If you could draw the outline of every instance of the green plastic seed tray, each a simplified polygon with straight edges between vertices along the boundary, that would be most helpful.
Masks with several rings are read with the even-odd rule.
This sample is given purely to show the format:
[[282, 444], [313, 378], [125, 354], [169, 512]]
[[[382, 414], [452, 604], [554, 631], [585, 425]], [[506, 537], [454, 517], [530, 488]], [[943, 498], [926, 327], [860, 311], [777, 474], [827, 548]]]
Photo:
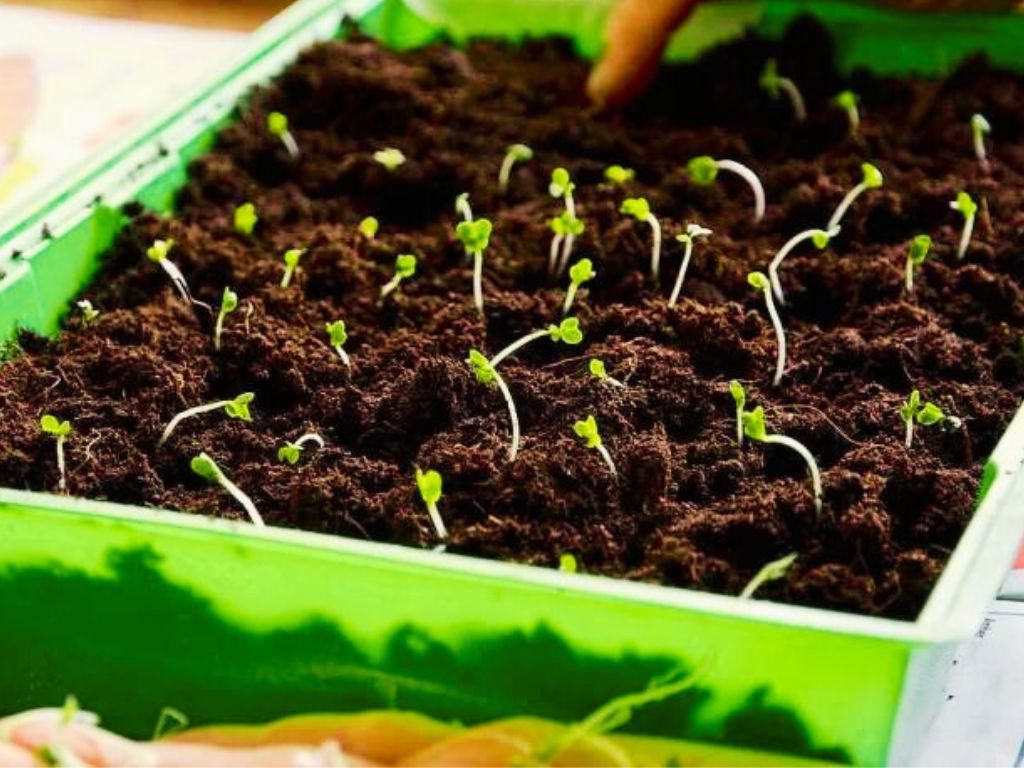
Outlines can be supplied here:
[[[173, 705], [199, 723], [262, 721], [293, 713], [399, 707], [471, 723], [521, 713], [569, 721], [671, 669], [705, 667], [693, 691], [639, 711], [627, 728], [632, 732], [740, 745], [861, 764], [903, 760], [939, 705], [943, 679], [954, 645], [976, 629], [1024, 532], [1024, 411], [1018, 413], [984, 469], [982, 501], [921, 614], [914, 622], [849, 615], [305, 533], [14, 490], [0, 491], [0, 714], [60, 702], [69, 691], [126, 735], [149, 736], [162, 706]], [[244, 92], [282, 70], [307, 44], [335, 36], [346, 11], [389, 45], [410, 47], [446, 34], [457, 43], [478, 34], [507, 38], [556, 33], [570, 36], [586, 56], [596, 53], [608, 4], [589, 0], [351, 0], [301, 0], [260, 31], [232, 64], [147, 125], [68, 175], [64, 184], [27, 202], [0, 222], [0, 337], [21, 326], [53, 334], [72, 297], [85, 285], [124, 221], [119, 206], [134, 199], [158, 211], [169, 210], [190, 161], [206, 150]], [[709, 3], [673, 44], [670, 55], [683, 58], [752, 27], [776, 36], [796, 13], [811, 9], [834, 31], [843, 67], [866, 65], [892, 74], [914, 69], [939, 74], [967, 53], [983, 49], [999, 64], [1024, 68], [1024, 18], [1001, 16], [913, 17], [837, 3]]]

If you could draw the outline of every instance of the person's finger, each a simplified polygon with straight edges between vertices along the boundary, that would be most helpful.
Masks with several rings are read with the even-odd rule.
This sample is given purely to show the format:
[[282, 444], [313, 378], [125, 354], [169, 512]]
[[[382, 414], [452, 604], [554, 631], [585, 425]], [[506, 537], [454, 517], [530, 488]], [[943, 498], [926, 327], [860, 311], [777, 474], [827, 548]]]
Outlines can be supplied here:
[[45, 764], [30, 751], [16, 745], [4, 742], [0, 742], [0, 768], [34, 768]]
[[591, 72], [587, 85], [587, 92], [592, 101], [599, 106], [617, 106], [636, 95], [649, 83], [671, 35], [697, 5], [700, 0], [619, 0], [612, 10], [606, 25], [606, 50]]

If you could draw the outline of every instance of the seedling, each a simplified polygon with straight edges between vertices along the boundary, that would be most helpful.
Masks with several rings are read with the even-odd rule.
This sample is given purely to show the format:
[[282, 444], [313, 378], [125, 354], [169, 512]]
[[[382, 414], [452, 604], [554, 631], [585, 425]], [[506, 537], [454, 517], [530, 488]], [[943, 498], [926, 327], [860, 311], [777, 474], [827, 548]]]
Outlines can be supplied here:
[[230, 400], [223, 400], [192, 407], [175, 415], [167, 425], [158, 442], [158, 447], [163, 446], [180, 423], [184, 420], [198, 415], [223, 409], [230, 418], [239, 419], [247, 422], [252, 421], [249, 405], [254, 399], [255, 395], [250, 392], [245, 392]]
[[511, 144], [507, 149], [506, 154], [500, 167], [498, 178], [499, 188], [502, 194], [506, 193], [508, 188], [513, 167], [518, 162], [528, 162], [533, 159], [534, 155], [533, 151], [527, 144]]
[[492, 232], [492, 222], [484, 217], [476, 220], [469, 219], [459, 223], [456, 228], [456, 235], [464, 246], [467, 254], [472, 254], [474, 263], [473, 276], [473, 288], [474, 304], [482, 317], [484, 310], [482, 287], [482, 274], [483, 254], [489, 244], [489, 239]]
[[882, 187], [884, 183], [884, 177], [877, 167], [869, 163], [863, 163], [861, 167], [863, 176], [861, 181], [848, 192], [835, 210], [825, 229], [830, 232], [837, 228], [848, 210], [855, 200], [864, 192]]
[[296, 465], [306, 444], [311, 442], [316, 444], [318, 448], [323, 448], [325, 444], [324, 440], [319, 434], [313, 433], [306, 433], [293, 442], [288, 441], [278, 449], [277, 454], [279, 461], [292, 465]]
[[624, 167], [620, 165], [613, 165], [605, 168], [604, 176], [607, 181], [615, 185], [623, 186], [632, 181], [635, 177], [635, 172], [633, 169]]
[[455, 209], [456, 213], [462, 216], [465, 222], [473, 222], [473, 214], [471, 206], [469, 202], [469, 193], [460, 193], [455, 200]]
[[85, 299], [75, 302], [81, 313], [83, 327], [89, 324], [99, 316], [100, 312], [94, 308], [90, 300]]
[[181, 731], [187, 729], [190, 722], [188, 716], [181, 711], [173, 707], [167, 706], [163, 706], [160, 712], [154, 730], [152, 740], [156, 741], [164, 737]]
[[576, 421], [573, 426], [574, 433], [582, 439], [587, 447], [597, 450], [608, 467], [614, 477], [618, 477], [616, 466], [600, 435], [594, 415], [589, 415], [583, 420]]
[[498, 372], [497, 367], [503, 360], [534, 341], [547, 337], [554, 341], [574, 345], [579, 344], [583, 337], [577, 317], [564, 318], [558, 325], [551, 324], [547, 328], [535, 331], [510, 344], [490, 359], [478, 350], [470, 349], [467, 361], [479, 382], [488, 385], [494, 384], [499, 388], [507, 404], [511, 427], [511, 442], [509, 452], [509, 461], [514, 461], [518, 453], [520, 441], [520, 427], [516, 407], [506, 383]]
[[750, 186], [755, 198], [755, 222], [759, 222], [764, 218], [765, 210], [765, 195], [762, 183], [754, 171], [745, 165], [733, 160], [717, 160], [709, 156], [698, 156], [690, 160], [687, 164], [687, 172], [693, 182], [700, 186], [707, 186], [713, 184], [720, 170], [731, 172], [737, 174]]
[[905, 268], [905, 286], [908, 294], [913, 293], [913, 283], [915, 270], [922, 265], [928, 257], [932, 242], [931, 237], [925, 234], [922, 234], [915, 237], [912, 241], [908, 249], [907, 258]]
[[391, 280], [381, 288], [380, 297], [380, 302], [384, 301], [386, 297], [396, 290], [402, 281], [413, 276], [415, 273], [417, 265], [417, 260], [416, 256], [409, 254], [403, 254], [396, 257], [395, 266], [395, 273]]
[[227, 315], [235, 310], [238, 305], [238, 297], [236, 293], [228, 287], [225, 287], [222, 297], [221, 305], [215, 325], [214, 334], [214, 346], [215, 350], [219, 351], [221, 347], [221, 338], [223, 330], [224, 321]]
[[387, 170], [393, 172], [407, 161], [403, 152], [396, 148], [386, 148], [373, 153], [373, 159]]
[[[577, 218], [573, 194], [575, 187], [566, 168], [560, 167], [553, 170], [549, 187], [549, 192], [552, 197], [564, 199], [565, 211], [560, 217], [551, 220], [551, 226], [555, 234], [551, 247], [549, 269], [558, 277], [565, 273], [576, 237], [584, 231], [584, 223]], [[561, 256], [558, 256], [558, 244], [561, 244]]]
[[762, 272], [753, 272], [748, 275], [748, 283], [753, 287], [761, 291], [764, 295], [767, 309], [777, 337], [778, 345], [777, 362], [773, 385], [777, 386], [781, 383], [786, 361], [786, 340], [783, 327], [772, 297], [771, 284], [768, 278]]
[[266, 123], [268, 132], [281, 140], [292, 160], [297, 160], [299, 156], [299, 148], [294, 138], [289, 129], [289, 122], [287, 117], [282, 113], [274, 111], [268, 114]]
[[777, 61], [772, 58], [767, 60], [759, 81], [761, 88], [766, 91], [771, 98], [777, 100], [781, 93], [785, 93], [790, 101], [796, 120], [801, 123], [806, 119], [807, 113], [805, 103], [802, 95], [795, 83], [790, 78], [778, 75]]
[[572, 553], [562, 553], [559, 558], [559, 565], [558, 570], [562, 572], [574, 574], [578, 572], [578, 564], [577, 559]]
[[207, 303], [194, 299], [183, 274], [176, 264], [169, 259], [168, 255], [174, 245], [174, 240], [169, 238], [165, 240], [155, 240], [146, 253], [149, 259], [159, 264], [168, 276], [178, 292], [186, 302], [204, 307], [212, 313], [212, 308]]
[[991, 126], [988, 120], [978, 112], [972, 115], [970, 122], [971, 127], [974, 152], [983, 169], [987, 171], [989, 167], [989, 163], [985, 145], [985, 136], [991, 132]]
[[627, 198], [622, 202], [619, 212], [633, 217], [640, 222], [645, 222], [652, 228], [651, 273], [656, 282], [659, 278], [662, 235], [660, 224], [657, 219], [652, 213], [648, 201], [644, 198]]
[[59, 476], [59, 488], [60, 492], [66, 492], [66, 472], [64, 448], [65, 442], [72, 430], [70, 422], [66, 420], [60, 421], [51, 414], [44, 414], [40, 420], [40, 428], [46, 434], [52, 435], [56, 440], [56, 451]]
[[325, 329], [329, 337], [329, 343], [339, 356], [342, 361], [347, 367], [351, 367], [351, 361], [349, 356], [343, 347], [347, 340], [347, 334], [345, 322], [339, 319], [325, 324]]
[[251, 236], [259, 219], [255, 206], [252, 202], [245, 202], [237, 207], [234, 212], [233, 219], [234, 228], [238, 232], [246, 236]]
[[560, 274], [562, 270], [560, 266], [560, 253], [567, 237], [575, 237], [583, 233], [585, 229], [584, 223], [567, 212], [564, 212], [557, 217], [550, 219], [549, 225], [553, 232], [549, 253], [549, 274]]
[[920, 392], [916, 389], [911, 392], [907, 400], [900, 408], [900, 416], [906, 426], [905, 439], [905, 445], [908, 449], [912, 446], [915, 422], [926, 427], [944, 421], [947, 417], [939, 407], [930, 402], [922, 402]]
[[668, 304], [670, 307], [674, 307], [678, 301], [686, 274], [693, 252], [694, 245], [697, 239], [711, 235], [713, 231], [697, 224], [689, 223], [686, 232], [676, 236], [677, 241], [685, 244], [684, 254]]
[[795, 439], [786, 436], [767, 433], [764, 412], [762, 407], [758, 406], [754, 410], [743, 413], [744, 434], [750, 439], [758, 442], [781, 445], [796, 451], [807, 464], [811, 478], [816, 512], [820, 514], [822, 506], [823, 493], [819, 469], [810, 451]]
[[582, 284], [591, 280], [597, 275], [589, 258], [583, 258], [574, 264], [569, 270], [570, 284], [566, 292], [563, 308], [562, 315], [567, 316], [571, 309], [578, 291]]
[[746, 398], [745, 390], [741, 383], [737, 380], [731, 380], [728, 385], [730, 393], [735, 403], [736, 411], [736, 421], [737, 441], [739, 446], [742, 446], [744, 441], [744, 433], [743, 416], [745, 412]]
[[379, 229], [379, 223], [378, 219], [372, 216], [370, 216], [363, 219], [358, 226], [359, 232], [368, 240], [373, 240], [375, 237]]
[[190, 465], [192, 471], [209, 482], [219, 485], [243, 507], [254, 525], [258, 527], [266, 525], [251, 499], [227, 477], [212, 458], [205, 451], [191, 458]]
[[283, 289], [289, 287], [291, 280], [303, 255], [307, 252], [305, 248], [294, 248], [286, 251], [283, 255], [283, 261], [285, 265], [285, 270], [280, 285]]
[[973, 199], [965, 190], [958, 193], [956, 200], [950, 202], [950, 208], [960, 212], [964, 219], [964, 223], [958, 248], [957, 255], [958, 259], [963, 259], [967, 250], [972, 236], [975, 219], [978, 207], [977, 203]]
[[844, 90], [837, 94], [833, 99], [833, 104], [846, 113], [849, 124], [849, 132], [851, 136], [858, 136], [861, 122], [858, 104], [859, 100], [857, 94], [850, 90]]
[[437, 505], [442, 496], [442, 476], [435, 469], [424, 472], [417, 467], [415, 471], [415, 479], [419, 493], [426, 507], [438, 538], [442, 540], [447, 539], [447, 532], [443, 521], [440, 515]]
[[739, 599], [750, 599], [759, 588], [768, 582], [784, 578], [790, 568], [798, 557], [797, 553], [792, 553], [784, 557], [770, 562], [761, 568], [739, 594]]
[[784, 294], [778, 274], [778, 270], [782, 262], [798, 245], [807, 240], [811, 240], [819, 250], [823, 250], [828, 244], [831, 238], [835, 237], [840, 231], [840, 227], [836, 226], [828, 231], [817, 229], [811, 229], [797, 234], [784, 244], [770, 263], [768, 273], [774, 293], [780, 304], [785, 304]]
[[625, 388], [626, 385], [621, 381], [611, 376], [607, 373], [605, 362], [597, 358], [594, 358], [589, 361], [588, 368], [591, 376], [602, 383], [621, 388]]

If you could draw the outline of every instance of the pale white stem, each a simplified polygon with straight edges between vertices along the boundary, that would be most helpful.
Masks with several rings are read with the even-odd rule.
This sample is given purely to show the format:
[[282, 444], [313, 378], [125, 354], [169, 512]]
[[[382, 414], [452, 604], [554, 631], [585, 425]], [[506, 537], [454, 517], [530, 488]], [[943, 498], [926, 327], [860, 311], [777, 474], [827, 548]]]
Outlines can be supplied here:
[[212, 314], [213, 310], [210, 305], [196, 299], [192, 295], [187, 282], [183, 274], [177, 266], [169, 258], [163, 258], [159, 262], [184, 300], [191, 304], [195, 304], [207, 308]]
[[508, 460], [511, 462], [515, 461], [518, 453], [520, 441], [520, 426], [517, 411], [511, 393], [504, 380], [496, 370], [493, 370], [493, 363], [492, 365], [492, 372], [495, 378], [495, 382], [506, 401], [511, 425], [511, 441], [508, 456]]
[[502, 193], [506, 193], [510, 182], [511, 173], [517, 159], [514, 153], [510, 152], [505, 155], [501, 165], [498, 178], [499, 184], [499, 188]]
[[832, 215], [825, 229], [829, 231], [838, 226], [852, 204], [868, 187], [866, 183], [861, 182], [849, 190]]
[[783, 326], [773, 300], [770, 287], [764, 290], [765, 299], [770, 318], [776, 334], [778, 342], [778, 349], [776, 370], [772, 385], [777, 386], [781, 383], [786, 361], [786, 339]]
[[306, 433], [293, 442], [293, 445], [301, 449], [306, 443], [311, 442], [316, 443], [318, 447], [322, 449], [326, 443], [319, 434], [313, 433]]
[[396, 275], [382, 287], [380, 294], [380, 300], [382, 303], [384, 299], [398, 287], [402, 280], [402, 276]]
[[431, 502], [426, 505], [432, 523], [438, 538], [443, 540], [447, 538], [447, 531], [440, 514], [436, 503]]
[[472, 209], [466, 197], [459, 197], [456, 202], [457, 212], [463, 216], [464, 221], [469, 222], [473, 222], [473, 216]]
[[564, 237], [562, 252], [556, 275], [560, 277], [565, 274], [571, 255], [574, 244], [575, 236], [572, 234], [568, 234]]
[[798, 88], [790, 78], [784, 77], [778, 77], [778, 85], [780, 89], [786, 93], [792, 105], [795, 117], [798, 122], [804, 122], [807, 116], [807, 112], [804, 100], [802, 95]]
[[733, 172], [745, 180], [750, 187], [755, 197], [755, 221], [759, 222], [764, 218], [766, 205], [764, 190], [760, 180], [754, 171], [741, 163], [731, 160], [719, 160], [715, 162], [719, 169]]
[[219, 483], [224, 489], [228, 493], [244, 508], [253, 524], [258, 527], [264, 527], [265, 523], [250, 497], [234, 484], [219, 468], [216, 475]]
[[736, 405], [736, 421], [737, 441], [739, 446], [742, 446], [744, 441], [744, 434], [743, 419], [744, 407], [738, 404]]
[[613, 377], [609, 376], [602, 377], [602, 382], [608, 385], [613, 386], [619, 388], [625, 388], [626, 384], [619, 380]]
[[820, 473], [814, 457], [806, 447], [794, 439], [781, 435], [772, 434], [765, 437], [763, 442], [773, 444], [783, 445], [797, 452], [805, 461], [811, 476], [816, 512], [820, 514], [822, 506], [823, 493]]
[[576, 209], [574, 199], [571, 192], [567, 192], [564, 197], [564, 201], [566, 210], [569, 214], [571, 218], [576, 219]]
[[[816, 229], [810, 229], [793, 236], [777, 253], [769, 265], [768, 272], [773, 291], [780, 304], [785, 304], [784, 294], [778, 274], [779, 267], [783, 261], [799, 244], [816, 236], [821, 231]], [[828, 232], [829, 237], [834, 237], [838, 232], [838, 227]]]
[[618, 476], [617, 469], [611, 456], [607, 448], [603, 444], [599, 444], [596, 448], [599, 453], [613, 475], [617, 480]]
[[652, 276], [656, 283], [659, 279], [661, 250], [662, 248], [662, 233], [660, 224], [655, 216], [649, 213], [646, 219], [652, 230], [653, 239], [652, 243], [651, 270]]
[[162, 434], [158, 442], [158, 447], [164, 445], [172, 433], [181, 422], [186, 419], [194, 416], [224, 408], [227, 405], [233, 401], [220, 401], [197, 406], [190, 408], [175, 415], [167, 425]]
[[223, 327], [226, 314], [225, 312], [219, 312], [217, 318], [214, 331], [214, 347], [217, 352], [221, 349], [221, 338], [223, 331]]
[[669, 307], [674, 307], [678, 300], [694, 247], [694, 241], [692, 238], [685, 243], [684, 254], [668, 304]]
[[297, 160], [299, 157], [299, 149], [296, 141], [289, 130], [285, 130], [280, 137], [283, 144], [292, 160]]
[[983, 132], [975, 130], [973, 134], [973, 141], [974, 153], [984, 169], [988, 169], [989, 164], [986, 151]]
[[538, 339], [550, 336], [549, 331], [545, 329], [541, 329], [530, 333], [514, 342], [510, 344], [490, 359], [489, 364], [491, 368], [496, 368], [500, 363], [520, 349]]
[[294, 266], [286, 265], [286, 268], [281, 280], [280, 285], [281, 288], [288, 288], [290, 284], [295, 268]]
[[573, 304], [579, 287], [576, 282], [571, 283], [566, 292], [562, 313], [563, 317], [567, 316], [569, 313]]
[[473, 255], [474, 262], [473, 279], [473, 287], [474, 303], [480, 315], [484, 316], [484, 308], [482, 286], [482, 273], [483, 255], [481, 251], [476, 251]]
[[905, 267], [905, 287], [908, 294], [913, 293], [914, 265], [912, 259], [908, 256]]
[[846, 110], [850, 127], [850, 132], [851, 136], [855, 136], [859, 133], [860, 125], [860, 119], [859, 110], [855, 105]]
[[65, 435], [58, 435], [56, 441], [57, 463], [60, 477], [58, 487], [62, 493], [66, 492], [67, 487], [66, 480], [66, 470], [64, 446], [65, 439]]
[[562, 242], [564, 236], [560, 234], [555, 234], [552, 238], [550, 246], [548, 268], [549, 275], [554, 275], [558, 264], [559, 254]]
[[964, 226], [962, 231], [957, 254], [958, 259], [963, 259], [967, 250], [972, 236], [975, 217], [972, 215], [965, 218]]
[[334, 347], [335, 350], [344, 364], [351, 369], [351, 360], [348, 354], [341, 345], [339, 345]]
[[914, 430], [914, 422], [913, 418], [904, 420], [906, 424], [905, 439], [905, 445], [908, 450], [912, 446]]

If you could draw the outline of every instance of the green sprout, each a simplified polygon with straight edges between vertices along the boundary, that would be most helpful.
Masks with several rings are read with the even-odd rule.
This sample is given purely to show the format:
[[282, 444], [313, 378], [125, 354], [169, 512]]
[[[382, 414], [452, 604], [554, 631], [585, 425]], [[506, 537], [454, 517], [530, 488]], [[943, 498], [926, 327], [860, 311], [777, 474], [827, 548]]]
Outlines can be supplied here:
[[944, 421], [947, 417], [938, 406], [930, 402], [923, 402], [919, 391], [915, 389], [911, 393], [906, 402], [901, 405], [899, 413], [906, 427], [905, 436], [905, 445], [908, 449], [912, 446], [915, 423], [925, 426], [934, 425]]
[[306, 444], [311, 442], [316, 444], [318, 448], [324, 448], [325, 442], [322, 437], [316, 433], [306, 433], [294, 441], [286, 441], [285, 444], [278, 448], [277, 455], [280, 462], [295, 466], [296, 465]]
[[653, 279], [657, 282], [659, 278], [662, 235], [660, 224], [651, 211], [649, 203], [645, 198], [628, 198], [623, 201], [620, 207], [620, 213], [630, 216], [641, 222], [645, 222], [652, 228], [651, 273]]
[[339, 319], [325, 324], [325, 329], [329, 337], [329, 343], [339, 356], [342, 361], [347, 367], [351, 368], [351, 359], [343, 347], [348, 339], [345, 321]]
[[849, 124], [849, 132], [851, 136], [856, 136], [859, 134], [861, 121], [858, 105], [859, 99], [856, 93], [850, 90], [844, 90], [839, 93], [833, 98], [832, 103], [837, 107], [845, 112], [847, 116]]
[[560, 253], [565, 240], [570, 237], [576, 237], [585, 231], [584, 223], [567, 212], [563, 212], [558, 216], [549, 220], [549, 225], [553, 233], [549, 251], [549, 273], [553, 275], [559, 274], [563, 271], [560, 267]]
[[668, 304], [672, 308], [677, 304], [682, 288], [685, 277], [693, 252], [694, 245], [697, 239], [710, 236], [713, 231], [691, 222], [687, 227], [686, 232], [677, 235], [675, 239], [685, 245], [684, 254]]
[[418, 466], [415, 470], [415, 480], [420, 496], [426, 507], [438, 538], [442, 540], [447, 539], [447, 531], [438, 509], [437, 505], [442, 497], [442, 488], [443, 482], [441, 474], [435, 470], [422, 471]]
[[303, 248], [294, 248], [286, 251], [283, 255], [283, 260], [285, 268], [280, 285], [283, 289], [288, 287], [302, 257], [307, 251]]
[[987, 119], [980, 113], [976, 113], [972, 115], [970, 122], [974, 152], [983, 169], [987, 171], [989, 166], [989, 162], [985, 145], [985, 135], [991, 133], [991, 125]]
[[585, 227], [582, 221], [577, 218], [573, 193], [575, 186], [567, 170], [561, 166], [552, 171], [549, 192], [552, 197], [563, 199], [565, 210], [563, 214], [550, 220], [550, 226], [554, 233], [549, 252], [549, 273], [560, 278], [566, 271], [576, 236], [581, 235]]
[[489, 244], [490, 236], [492, 232], [492, 222], [484, 217], [476, 220], [469, 219], [461, 222], [456, 226], [456, 235], [463, 245], [467, 254], [471, 254], [474, 262], [473, 277], [473, 290], [474, 304], [482, 317], [484, 312], [482, 281], [483, 254]]
[[532, 160], [534, 156], [533, 150], [528, 145], [516, 143], [508, 147], [499, 171], [498, 179], [500, 192], [504, 194], [507, 192], [513, 167], [518, 162], [528, 162]]
[[255, 227], [259, 220], [255, 205], [251, 202], [245, 202], [236, 208], [233, 215], [233, 222], [235, 230], [241, 234], [248, 236], [252, 235]]
[[596, 358], [591, 358], [588, 364], [588, 369], [591, 376], [599, 381], [603, 384], [621, 388], [625, 388], [626, 385], [621, 381], [609, 375], [607, 371], [605, 363], [600, 359]]
[[558, 570], [565, 573], [574, 574], [578, 572], [578, 564], [577, 559], [572, 553], [564, 553], [559, 556], [559, 563]]
[[558, 325], [552, 324], [545, 328], [530, 333], [509, 345], [489, 359], [480, 350], [470, 349], [467, 361], [478, 381], [486, 385], [494, 384], [499, 388], [507, 404], [511, 427], [511, 440], [509, 452], [509, 462], [514, 461], [518, 454], [520, 439], [520, 427], [517, 410], [509, 388], [498, 372], [497, 367], [503, 360], [534, 341], [547, 337], [554, 341], [572, 345], [580, 344], [583, 337], [577, 317], [570, 317], [562, 320]]
[[190, 722], [188, 717], [181, 711], [173, 707], [167, 706], [163, 706], [160, 712], [154, 730], [152, 740], [156, 741], [164, 737], [181, 731], [187, 728]]
[[473, 214], [469, 199], [469, 193], [463, 192], [456, 197], [454, 206], [455, 208], [455, 212], [463, 217], [464, 221], [469, 222], [473, 222]]
[[210, 456], [205, 452], [201, 452], [190, 460], [190, 467], [193, 472], [209, 482], [219, 485], [245, 509], [253, 525], [262, 528], [265, 524], [261, 516], [251, 499], [229, 479]]
[[707, 186], [714, 183], [720, 170], [728, 171], [737, 174], [746, 182], [753, 192], [755, 200], [755, 222], [760, 222], [764, 218], [766, 206], [764, 188], [759, 178], [754, 171], [745, 165], [733, 160], [717, 160], [709, 156], [699, 156], [691, 159], [687, 164], [687, 172], [693, 183], [699, 186]]
[[739, 599], [751, 599], [756, 591], [767, 582], [781, 579], [785, 577], [788, 571], [798, 557], [797, 553], [792, 553], [784, 557], [770, 562], [760, 569], [739, 594]]
[[786, 362], [786, 338], [782, 324], [773, 300], [770, 281], [762, 272], [753, 272], [748, 275], [748, 283], [763, 293], [770, 318], [778, 340], [778, 347], [777, 362], [773, 385], [778, 386], [781, 382]]
[[67, 695], [61, 708], [54, 732], [50, 739], [35, 750], [35, 756], [39, 762], [32, 761], [32, 765], [73, 766], [83, 766], [83, 762], [69, 743], [68, 727], [75, 723], [91, 726], [98, 725], [99, 717], [94, 713], [82, 711], [75, 695]]
[[248, 422], [252, 420], [248, 405], [254, 400], [255, 395], [250, 392], [245, 392], [230, 400], [223, 400], [192, 407], [175, 415], [167, 425], [158, 442], [158, 447], [163, 446], [180, 423], [184, 420], [198, 415], [223, 409], [229, 417]]
[[212, 307], [204, 302], [198, 300], [193, 297], [183, 273], [168, 256], [175, 243], [173, 239], [169, 238], [165, 240], [155, 240], [145, 253], [151, 261], [158, 263], [168, 276], [181, 297], [188, 303], [204, 307], [212, 314]]
[[828, 231], [817, 229], [809, 229], [794, 236], [784, 244], [774, 257], [769, 266], [768, 273], [774, 293], [780, 304], [785, 304], [784, 292], [778, 275], [778, 271], [784, 259], [799, 245], [803, 242], [809, 240], [820, 250], [825, 249], [832, 238], [839, 234], [841, 228], [837, 226]]
[[925, 234], [915, 236], [908, 248], [907, 258], [905, 268], [905, 286], [908, 294], [913, 293], [913, 283], [915, 270], [923, 264], [928, 257], [932, 242], [931, 237]]
[[66, 440], [72, 429], [70, 422], [66, 420], [60, 421], [54, 416], [50, 414], [44, 414], [40, 420], [40, 427], [43, 433], [55, 437], [56, 443], [57, 462], [59, 473], [59, 491], [66, 492], [67, 486], [64, 447]]
[[766, 428], [764, 412], [760, 405], [751, 411], [747, 412], [742, 415], [745, 435], [752, 440], [763, 443], [780, 445], [790, 448], [799, 454], [807, 464], [811, 478], [816, 512], [820, 514], [822, 507], [823, 493], [820, 473], [813, 456], [807, 448], [794, 439], [783, 435], [769, 434]]
[[292, 160], [297, 160], [299, 156], [299, 148], [292, 134], [289, 129], [289, 122], [287, 116], [280, 112], [275, 112], [268, 113], [266, 123], [268, 132], [281, 140]]
[[881, 188], [885, 182], [880, 170], [870, 163], [862, 163], [862, 181], [853, 187], [844, 197], [833, 213], [825, 229], [830, 232], [836, 229], [852, 204], [861, 194], [869, 190]]
[[614, 477], [618, 477], [617, 469], [611, 456], [601, 437], [596, 420], [593, 415], [588, 415], [585, 419], [574, 422], [573, 430], [577, 436], [583, 440], [586, 447], [597, 450]]
[[566, 292], [563, 308], [562, 315], [567, 316], [572, 308], [577, 292], [582, 284], [591, 280], [596, 276], [596, 272], [593, 268], [592, 261], [588, 258], [583, 258], [576, 262], [569, 270], [570, 284]]
[[745, 390], [741, 383], [737, 380], [731, 380], [728, 385], [730, 393], [735, 403], [737, 440], [739, 446], [742, 446], [744, 441], [744, 433], [743, 416], [745, 412], [746, 398]]
[[388, 171], [393, 172], [407, 161], [403, 152], [396, 148], [391, 147], [380, 150], [373, 153], [373, 159]]
[[223, 327], [226, 316], [237, 308], [238, 304], [238, 296], [230, 287], [225, 287], [223, 294], [219, 312], [216, 321], [214, 331], [214, 346], [215, 350], [219, 351], [221, 347], [221, 338], [223, 331]]
[[378, 219], [372, 216], [368, 216], [363, 219], [358, 226], [359, 232], [368, 240], [373, 240], [375, 237], [379, 229], [379, 223]]
[[972, 236], [975, 219], [978, 207], [977, 203], [973, 199], [965, 190], [958, 193], [956, 200], [950, 202], [950, 208], [960, 212], [964, 218], [964, 223], [958, 248], [957, 255], [958, 259], [963, 259], [967, 250]]
[[83, 326], [87, 326], [99, 316], [100, 312], [94, 308], [92, 302], [87, 299], [86, 299], [75, 302], [81, 313], [82, 322]]
[[778, 75], [777, 60], [771, 57], [766, 62], [759, 80], [759, 85], [773, 99], [777, 100], [781, 93], [785, 93], [791, 104], [796, 120], [801, 123], [806, 119], [807, 113], [804, 98], [792, 79]]
[[633, 169], [624, 167], [620, 165], [611, 165], [604, 170], [604, 178], [609, 182], [615, 185], [623, 186], [632, 181], [635, 177], [635, 172]]
[[410, 254], [402, 254], [396, 257], [395, 265], [394, 269], [395, 273], [391, 280], [381, 288], [379, 299], [381, 303], [393, 292], [397, 289], [402, 281], [413, 276], [415, 273], [417, 265], [417, 257]]

